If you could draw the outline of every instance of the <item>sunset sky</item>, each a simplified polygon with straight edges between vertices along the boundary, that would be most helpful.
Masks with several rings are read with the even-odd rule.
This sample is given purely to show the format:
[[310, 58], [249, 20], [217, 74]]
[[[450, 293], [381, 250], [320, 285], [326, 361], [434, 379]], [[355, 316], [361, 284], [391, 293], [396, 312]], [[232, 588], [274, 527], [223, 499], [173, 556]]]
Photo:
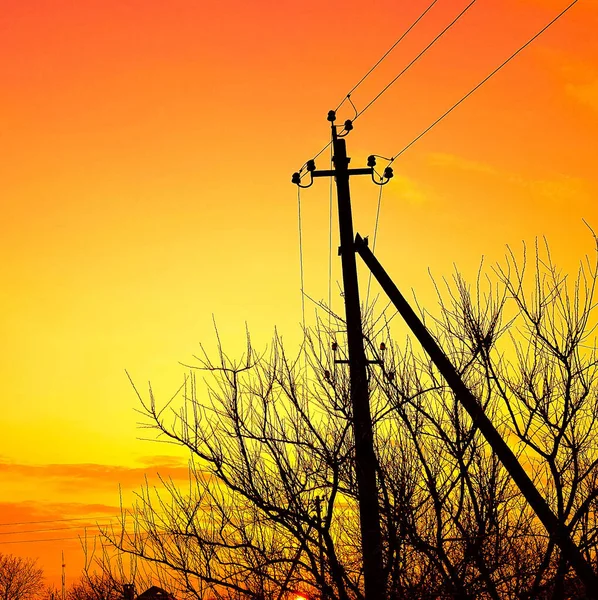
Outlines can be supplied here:
[[[59, 582], [61, 550], [65, 550], [68, 580], [78, 577], [83, 557], [77, 537], [81, 524], [106, 523], [118, 512], [120, 483], [126, 497], [156, 472], [184, 481], [187, 457], [175, 448], [138, 439], [148, 434], [137, 428], [137, 400], [124, 370], [145, 391], [149, 379], [158, 398], [169, 399], [201, 344], [214, 348], [214, 318], [230, 354], [241, 352], [246, 322], [259, 348], [266, 344], [276, 326], [291, 348], [299, 341], [301, 328], [297, 194], [290, 175], [329, 141], [328, 113], [429, 4], [429, 0], [315, 1], [3, 0], [0, 15], [0, 62], [1, 334], [0, 551], [39, 558], [51, 582]], [[483, 255], [490, 263], [503, 257], [506, 248], [547, 236], [557, 262], [571, 270], [593, 245], [583, 219], [598, 229], [596, 149], [598, 137], [598, 2], [580, 0], [563, 18], [394, 163], [395, 179], [384, 189], [376, 254], [401, 288], [431, 300], [429, 269], [438, 277], [450, 276], [455, 264], [470, 278]], [[347, 141], [352, 166], [364, 166], [369, 153], [391, 157], [562, 10], [569, 0], [478, 0], [464, 17], [357, 121]], [[328, 298], [329, 182], [321, 179], [301, 194], [306, 293], [318, 300]], [[467, 1], [442, 0], [351, 97], [360, 110], [467, 5]], [[352, 181], [356, 231], [372, 237], [379, 189], [366, 179]], [[333, 309], [341, 310], [338, 257], [333, 253]], [[354, 110], [345, 102], [338, 119], [353, 118]], [[319, 168], [329, 168], [328, 150], [316, 161]]]

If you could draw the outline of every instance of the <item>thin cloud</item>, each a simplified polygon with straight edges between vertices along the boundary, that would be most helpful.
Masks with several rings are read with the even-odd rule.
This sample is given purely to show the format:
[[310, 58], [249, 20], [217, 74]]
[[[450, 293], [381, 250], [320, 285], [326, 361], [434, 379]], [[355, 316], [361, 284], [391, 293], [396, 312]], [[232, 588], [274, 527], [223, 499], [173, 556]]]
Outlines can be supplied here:
[[159, 476], [164, 479], [171, 479], [175, 481], [187, 481], [189, 477], [189, 467], [187, 462], [179, 459], [159, 457], [163, 460], [152, 460], [146, 459], [149, 464], [139, 467], [133, 467], [87, 463], [59, 464], [25, 464], [7, 461], [0, 461], [0, 476], [4, 481], [11, 480], [25, 480], [34, 481], [41, 485], [50, 485], [61, 491], [75, 491], [85, 487], [86, 491], [115, 489], [119, 486], [130, 489], [142, 485], [146, 478], [153, 479]]
[[566, 85], [565, 89], [568, 95], [575, 99], [579, 103], [597, 112], [598, 112], [598, 78], [586, 83], [576, 84], [570, 83]]
[[428, 157], [429, 162], [432, 166], [456, 169], [461, 171], [481, 173], [495, 176], [499, 174], [497, 169], [486, 163], [470, 160], [456, 155], [445, 153], [430, 153]]
[[557, 174], [550, 177], [528, 177], [508, 170], [496, 168], [489, 164], [450, 154], [435, 153], [428, 155], [429, 164], [436, 167], [445, 168], [467, 172], [473, 172], [487, 175], [514, 186], [526, 189], [534, 196], [539, 196], [554, 204], [564, 204], [574, 202], [588, 202], [592, 195], [590, 183], [586, 180], [562, 174]]
[[395, 174], [392, 180], [392, 185], [389, 185], [387, 190], [385, 190], [385, 195], [393, 197], [398, 197], [403, 201], [409, 202], [410, 204], [419, 205], [423, 204], [429, 201], [429, 198], [421, 186], [414, 180], [401, 175]]
[[498, 175], [499, 173], [497, 169], [486, 163], [481, 162], [464, 158], [455, 154], [446, 154], [439, 152], [435, 152], [428, 155], [428, 162], [434, 167], [445, 167], [451, 169], [456, 169], [460, 171], [464, 171], [476, 173], [483, 173], [487, 175]]

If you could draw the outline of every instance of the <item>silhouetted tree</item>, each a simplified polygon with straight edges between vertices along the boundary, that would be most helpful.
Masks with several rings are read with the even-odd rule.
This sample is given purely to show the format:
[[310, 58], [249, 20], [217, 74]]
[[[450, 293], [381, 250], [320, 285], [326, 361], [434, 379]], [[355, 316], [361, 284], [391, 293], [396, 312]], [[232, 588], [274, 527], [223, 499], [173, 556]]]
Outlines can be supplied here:
[[90, 573], [83, 576], [79, 581], [72, 584], [67, 593], [67, 600], [122, 600], [123, 596], [123, 590], [122, 583], [117, 581], [111, 577], [107, 576], [102, 573]]
[[[132, 511], [123, 511], [121, 531], [104, 532], [116, 549], [168, 570], [183, 589], [199, 598], [208, 594], [279, 600], [290, 589], [339, 600], [362, 599], [362, 571], [347, 369], [334, 360], [347, 357], [335, 336], [343, 330], [342, 320], [331, 313], [329, 322], [306, 332], [300, 355], [290, 359], [277, 335], [267, 353], [255, 353], [248, 336], [246, 353], [240, 360], [229, 359], [220, 344], [215, 359], [204, 353], [174, 399], [159, 406], [150, 388], [147, 398], [138, 393], [148, 425], [163, 438], [190, 450], [190, 485], [185, 490], [166, 480], [160, 490], [143, 488]], [[385, 568], [389, 598], [550, 598], [581, 597], [574, 574], [429, 359], [407, 339], [399, 345], [393, 341], [383, 316], [367, 319], [365, 340], [369, 357], [380, 362], [368, 372], [377, 450]], [[537, 246], [531, 270], [525, 253], [518, 261], [512, 252], [484, 278], [483, 269], [471, 287], [458, 273], [439, 290], [437, 311], [421, 311], [426, 323], [494, 423], [511, 446], [590, 562], [596, 565], [598, 480], [598, 358], [594, 341], [596, 262], [584, 261], [575, 280], [569, 281], [553, 264], [548, 250]], [[196, 369], [210, 376], [205, 389], [197, 387]]]
[[43, 591], [44, 587], [44, 577], [42, 569], [38, 566], [36, 559], [18, 557], [10, 554], [0, 554], [0, 598], [3, 600], [28, 600], [34, 597]]
[[101, 543], [98, 536], [86, 537], [81, 539], [85, 562], [80, 578], [68, 589], [67, 600], [121, 600], [126, 598], [125, 585], [132, 585], [137, 595], [156, 583], [163, 584], [163, 580], [156, 577], [156, 573], [149, 569], [149, 565], [141, 564], [134, 555], [124, 557], [122, 553], [114, 552], [113, 548]]

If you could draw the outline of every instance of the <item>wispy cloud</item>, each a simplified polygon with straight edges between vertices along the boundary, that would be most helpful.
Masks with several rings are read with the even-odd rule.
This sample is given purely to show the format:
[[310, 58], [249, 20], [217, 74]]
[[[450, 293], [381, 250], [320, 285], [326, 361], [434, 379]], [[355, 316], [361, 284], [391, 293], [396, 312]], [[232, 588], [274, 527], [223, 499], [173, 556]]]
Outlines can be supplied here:
[[444, 153], [432, 153], [427, 156], [429, 161], [432, 166], [449, 168], [464, 171], [481, 173], [491, 175], [497, 175], [499, 174], [498, 170], [488, 164], [481, 162], [467, 159], [456, 155]]
[[83, 488], [89, 493], [95, 491], [116, 490], [119, 486], [130, 489], [135, 488], [142, 484], [146, 478], [153, 479], [159, 476], [163, 478], [178, 481], [188, 481], [189, 469], [187, 461], [173, 457], [164, 457], [147, 457], [143, 459], [144, 465], [138, 467], [85, 463], [61, 464], [24, 464], [0, 459], [0, 475], [5, 483], [12, 481], [28, 482], [35, 482], [45, 490], [50, 486], [59, 492], [72, 492], [79, 491]]
[[576, 84], [570, 83], [566, 85], [566, 92], [581, 104], [586, 106], [597, 112], [598, 112], [598, 78], [593, 79], [593, 80], [583, 83]]
[[16, 523], [31, 524], [42, 524], [48, 522], [58, 522], [73, 519], [92, 522], [96, 518], [111, 518], [117, 515], [120, 509], [115, 505], [109, 505], [98, 503], [64, 502], [51, 502], [28, 501], [24, 502], [0, 502], [0, 527], [11, 526]]
[[565, 204], [575, 201], [588, 202], [592, 195], [591, 186], [588, 181], [564, 174], [555, 174], [548, 177], [532, 177], [504, 169], [497, 168], [489, 164], [450, 154], [435, 153], [428, 155], [429, 164], [435, 167], [482, 174], [505, 183], [527, 190], [531, 195], [539, 197], [553, 204]]
[[567, 97], [577, 103], [598, 112], [598, 71], [595, 64], [587, 61], [585, 57], [580, 56], [576, 57], [563, 55], [563, 53], [544, 49], [542, 55], [560, 80], [561, 89]]
[[384, 193], [387, 195], [399, 197], [403, 201], [418, 205], [427, 202], [429, 198], [425, 191], [417, 181], [401, 175], [395, 174], [392, 180], [392, 183]]

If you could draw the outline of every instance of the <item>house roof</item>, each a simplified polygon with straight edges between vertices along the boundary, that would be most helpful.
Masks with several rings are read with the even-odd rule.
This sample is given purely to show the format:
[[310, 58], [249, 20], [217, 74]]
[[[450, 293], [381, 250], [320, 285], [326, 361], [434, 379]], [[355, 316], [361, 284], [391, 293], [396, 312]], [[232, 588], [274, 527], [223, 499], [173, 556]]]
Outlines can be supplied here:
[[173, 595], [161, 588], [157, 586], [152, 586], [138, 596], [137, 595], [137, 600], [176, 600]]

